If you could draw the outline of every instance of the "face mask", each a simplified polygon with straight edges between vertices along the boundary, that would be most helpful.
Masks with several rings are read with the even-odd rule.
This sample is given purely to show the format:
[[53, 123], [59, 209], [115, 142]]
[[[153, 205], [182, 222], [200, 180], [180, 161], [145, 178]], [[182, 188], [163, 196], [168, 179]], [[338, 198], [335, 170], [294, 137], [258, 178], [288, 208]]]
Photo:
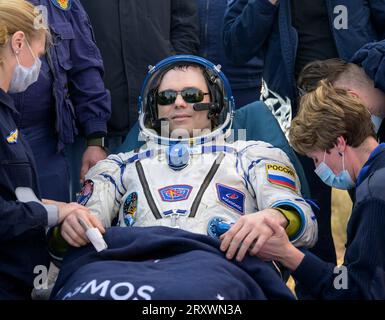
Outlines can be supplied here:
[[342, 154], [343, 170], [337, 175], [335, 175], [328, 165], [325, 162], [325, 158], [326, 152], [325, 150], [324, 159], [320, 164], [315, 170], [315, 172], [320, 178], [324, 183], [331, 187], [344, 190], [355, 188], [355, 184], [352, 179], [348, 171], [344, 167], [344, 154]]
[[36, 58], [28, 42], [27, 43], [28, 47], [32, 55], [35, 59], [34, 64], [30, 67], [25, 67], [21, 65], [18, 56], [16, 55], [17, 64], [13, 73], [13, 77], [12, 78], [8, 89], [9, 93], [17, 93], [25, 91], [30, 85], [37, 81], [40, 72], [41, 64], [41, 60], [38, 58]]
[[371, 116], [371, 120], [374, 125], [376, 133], [377, 133], [380, 127], [383, 120], [383, 119], [377, 116], [372, 114]]

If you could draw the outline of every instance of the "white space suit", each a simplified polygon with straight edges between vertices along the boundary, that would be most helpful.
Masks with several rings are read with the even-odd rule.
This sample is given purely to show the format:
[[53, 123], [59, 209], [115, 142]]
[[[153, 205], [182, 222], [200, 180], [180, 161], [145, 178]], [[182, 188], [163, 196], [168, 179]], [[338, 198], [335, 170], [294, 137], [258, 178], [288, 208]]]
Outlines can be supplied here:
[[213, 217], [219, 217], [229, 222], [235, 222], [241, 215], [254, 213], [266, 208], [289, 207], [296, 210], [301, 219], [301, 228], [291, 240], [297, 246], [313, 246], [317, 238], [317, 223], [311, 208], [300, 195], [300, 182], [289, 159], [283, 151], [261, 141], [237, 141], [231, 144], [212, 142], [190, 148], [190, 157], [188, 165], [180, 171], [174, 170], [168, 164], [166, 151], [167, 147], [151, 142], [139, 151], [112, 155], [100, 162], [90, 170], [86, 176], [86, 186], [81, 193], [82, 201], [102, 222], [105, 227], [110, 226], [115, 217], [121, 227], [136, 226], [142, 227], [158, 226], [178, 227], [191, 232], [207, 234], [208, 224]]

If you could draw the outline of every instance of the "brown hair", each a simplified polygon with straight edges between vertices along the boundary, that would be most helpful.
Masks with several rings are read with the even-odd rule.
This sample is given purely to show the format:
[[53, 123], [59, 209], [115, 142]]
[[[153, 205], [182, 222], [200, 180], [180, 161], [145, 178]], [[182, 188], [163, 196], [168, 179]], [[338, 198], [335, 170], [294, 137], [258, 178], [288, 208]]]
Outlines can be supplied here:
[[348, 145], [352, 147], [357, 147], [361, 145], [368, 136], [376, 137], [370, 114], [359, 98], [354, 96], [344, 89], [336, 88], [329, 82], [321, 80], [320, 85], [314, 90], [301, 97], [300, 108], [297, 116], [293, 119], [289, 133], [289, 139], [291, 144], [296, 151], [301, 154], [308, 154], [309, 152], [321, 150], [329, 150], [335, 146], [338, 137], [343, 136], [346, 140]]
[[[35, 27], [35, 21], [38, 16], [38, 12], [35, 12], [33, 5], [28, 2], [24, 0], [0, 0], [0, 50], [2, 50], [7, 44], [14, 33], [18, 31], [23, 31], [28, 39], [32, 39], [37, 38], [43, 34], [41, 33], [47, 33], [47, 30], [41, 29]], [[0, 64], [3, 62], [0, 54]]]
[[297, 83], [298, 87], [302, 93], [309, 92], [316, 89], [321, 80], [326, 80], [333, 84], [346, 89], [350, 86], [355, 85], [371, 85], [372, 81], [366, 74], [362, 68], [352, 63], [349, 63], [341, 59], [335, 58], [334, 59], [320, 60], [313, 61], [305, 66], [299, 75]]

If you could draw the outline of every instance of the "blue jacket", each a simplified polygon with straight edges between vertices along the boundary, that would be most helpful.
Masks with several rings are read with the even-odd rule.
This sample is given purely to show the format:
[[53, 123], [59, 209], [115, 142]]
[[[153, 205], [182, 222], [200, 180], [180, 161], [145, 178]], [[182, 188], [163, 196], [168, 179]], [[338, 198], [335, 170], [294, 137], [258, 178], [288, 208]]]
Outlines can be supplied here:
[[19, 132], [13, 119], [17, 112], [10, 96], [0, 89], [0, 219], [0, 299], [28, 299], [32, 290], [34, 274], [34, 267], [40, 265], [47, 265], [49, 260], [46, 247], [44, 226], [48, 224], [47, 212], [42, 205], [32, 202], [23, 203], [16, 201], [15, 188], [20, 187], [29, 187], [39, 196], [37, 177], [31, 150]]
[[[324, 262], [312, 254], [307, 252], [303, 260], [294, 273], [294, 278], [307, 288], [316, 299], [385, 299], [385, 221], [385, 189], [384, 185], [385, 175], [385, 144], [380, 144], [372, 153], [364, 166], [361, 170], [357, 180], [356, 196], [347, 229], [346, 251], [343, 264], [346, 268], [345, 277], [347, 288], [338, 290], [333, 283], [342, 283], [343, 271], [334, 271], [335, 265]], [[335, 278], [340, 275], [339, 279]]]
[[[229, 9], [225, 17], [223, 36], [224, 45], [227, 56], [237, 63], [245, 62], [262, 49], [264, 53], [264, 64], [263, 77], [267, 84], [269, 89], [283, 97], [289, 97], [295, 110], [296, 100], [295, 62], [298, 40], [298, 35], [291, 23], [291, 11], [290, 0], [280, 0], [278, 5], [273, 5], [267, 0], [237, 0]], [[345, 60], [350, 60], [356, 51], [365, 44], [385, 37], [385, 0], [325, 0], [330, 20], [332, 26], [334, 20], [340, 13], [336, 7], [342, 5], [347, 8], [348, 16], [348, 29], [331, 28], [339, 57]]]
[[45, 85], [40, 88], [37, 84], [25, 92], [25, 95], [33, 95], [38, 102], [41, 96], [51, 94], [54, 98], [56, 118], [55, 128], [58, 135], [58, 149], [60, 150], [67, 144], [71, 144], [78, 132], [86, 137], [96, 133], [107, 135], [107, 124], [111, 111], [110, 96], [103, 83], [103, 62], [99, 51], [95, 43], [92, 29], [86, 13], [78, 0], [69, 0], [69, 10], [61, 9], [54, 5], [55, 0], [28, 0], [34, 5], [41, 5], [46, 6], [48, 15], [48, 22], [50, 29], [53, 43], [47, 55], [48, 66], [42, 66], [43, 70], [49, 68], [53, 74], [53, 80], [51, 89], [48, 93]]
[[[359, 50], [356, 53], [352, 59], [353, 63], [359, 64], [363, 67], [365, 71], [374, 82], [375, 86], [381, 90], [385, 93], [385, 40], [377, 42], [369, 43], [365, 45]], [[381, 125], [377, 134], [380, 142], [385, 142], [385, 120], [383, 120]]]
[[198, 16], [195, 2], [191, 0], [80, 0], [90, 17], [98, 44], [101, 51], [106, 69], [105, 82], [112, 94], [112, 114], [108, 126], [109, 136], [125, 136], [138, 117], [138, 100], [143, 81], [150, 65], [154, 65], [162, 59], [175, 54], [196, 54], [199, 45], [198, 34]]
[[225, 11], [226, 11], [229, 5], [230, 1], [220, 0], [197, 0], [198, 10], [200, 25], [199, 39], [200, 41], [200, 48], [198, 54], [203, 57], [216, 64], [220, 64], [230, 83], [233, 90], [238, 89], [255, 88], [260, 87], [263, 67], [263, 62], [261, 57], [252, 57], [248, 62], [236, 65], [226, 57], [223, 46], [222, 37], [222, 30]]

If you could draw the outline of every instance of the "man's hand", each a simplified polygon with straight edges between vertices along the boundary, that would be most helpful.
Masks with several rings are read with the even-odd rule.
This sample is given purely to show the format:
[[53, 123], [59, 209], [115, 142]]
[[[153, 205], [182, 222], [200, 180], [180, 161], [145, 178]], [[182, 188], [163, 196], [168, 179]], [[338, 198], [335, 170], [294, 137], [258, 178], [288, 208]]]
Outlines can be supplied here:
[[236, 252], [238, 251], [236, 258], [237, 262], [242, 260], [249, 249], [251, 255], [256, 255], [268, 239], [273, 235], [273, 231], [265, 222], [265, 217], [270, 217], [277, 223], [283, 227], [286, 227], [287, 221], [285, 217], [278, 211], [274, 209], [265, 209], [259, 212], [242, 216], [230, 229], [220, 237], [221, 241], [220, 249], [223, 251], [227, 251], [226, 258], [231, 259], [235, 256]]
[[296, 248], [294, 246], [290, 241], [283, 227], [281, 226], [275, 221], [269, 217], [265, 217], [265, 222], [274, 232], [273, 236], [269, 239], [266, 242], [260, 250], [258, 254], [258, 257], [266, 261], [278, 261], [290, 270], [293, 271], [297, 268], [303, 259], [304, 258], [304, 254]]
[[84, 151], [82, 159], [82, 164], [80, 172], [80, 183], [83, 184], [84, 182], [84, 178], [86, 174], [89, 170], [92, 167], [99, 161], [104, 159], [108, 156], [107, 155], [105, 151], [102, 147], [96, 146], [88, 146], [86, 150]]
[[105, 230], [102, 224], [99, 219], [88, 212], [84, 211], [74, 211], [67, 216], [64, 221], [61, 227], [61, 233], [64, 239], [71, 245], [75, 247], [85, 246], [89, 241], [85, 233], [86, 231], [79, 222], [79, 219], [83, 220], [87, 225], [98, 228], [101, 233], [104, 234]]
[[89, 209], [75, 202], [69, 203], [51, 200], [43, 199], [42, 202], [47, 205], [54, 205], [58, 207], [58, 217], [59, 221], [58, 222], [59, 224], [70, 214], [74, 212], [84, 212], [89, 213], [90, 211]]
[[273, 236], [268, 239], [262, 247], [259, 252], [257, 256], [263, 260], [268, 261], [279, 261], [282, 257], [286, 256], [286, 253], [290, 244], [291, 244], [287, 235], [285, 229], [276, 222], [268, 217], [263, 220], [269, 228], [270, 227], [273, 231]]
[[50, 200], [43, 199], [42, 202], [48, 205], [55, 205], [58, 207], [59, 217], [59, 223], [62, 223], [61, 229], [61, 233], [64, 239], [71, 245], [75, 247], [86, 245], [89, 241], [82, 226], [79, 224], [78, 218], [82, 219], [85, 222], [90, 226], [98, 228], [101, 233], [105, 233], [105, 229], [99, 219], [94, 216], [90, 214], [90, 209], [81, 205], [77, 203], [68, 203]]

